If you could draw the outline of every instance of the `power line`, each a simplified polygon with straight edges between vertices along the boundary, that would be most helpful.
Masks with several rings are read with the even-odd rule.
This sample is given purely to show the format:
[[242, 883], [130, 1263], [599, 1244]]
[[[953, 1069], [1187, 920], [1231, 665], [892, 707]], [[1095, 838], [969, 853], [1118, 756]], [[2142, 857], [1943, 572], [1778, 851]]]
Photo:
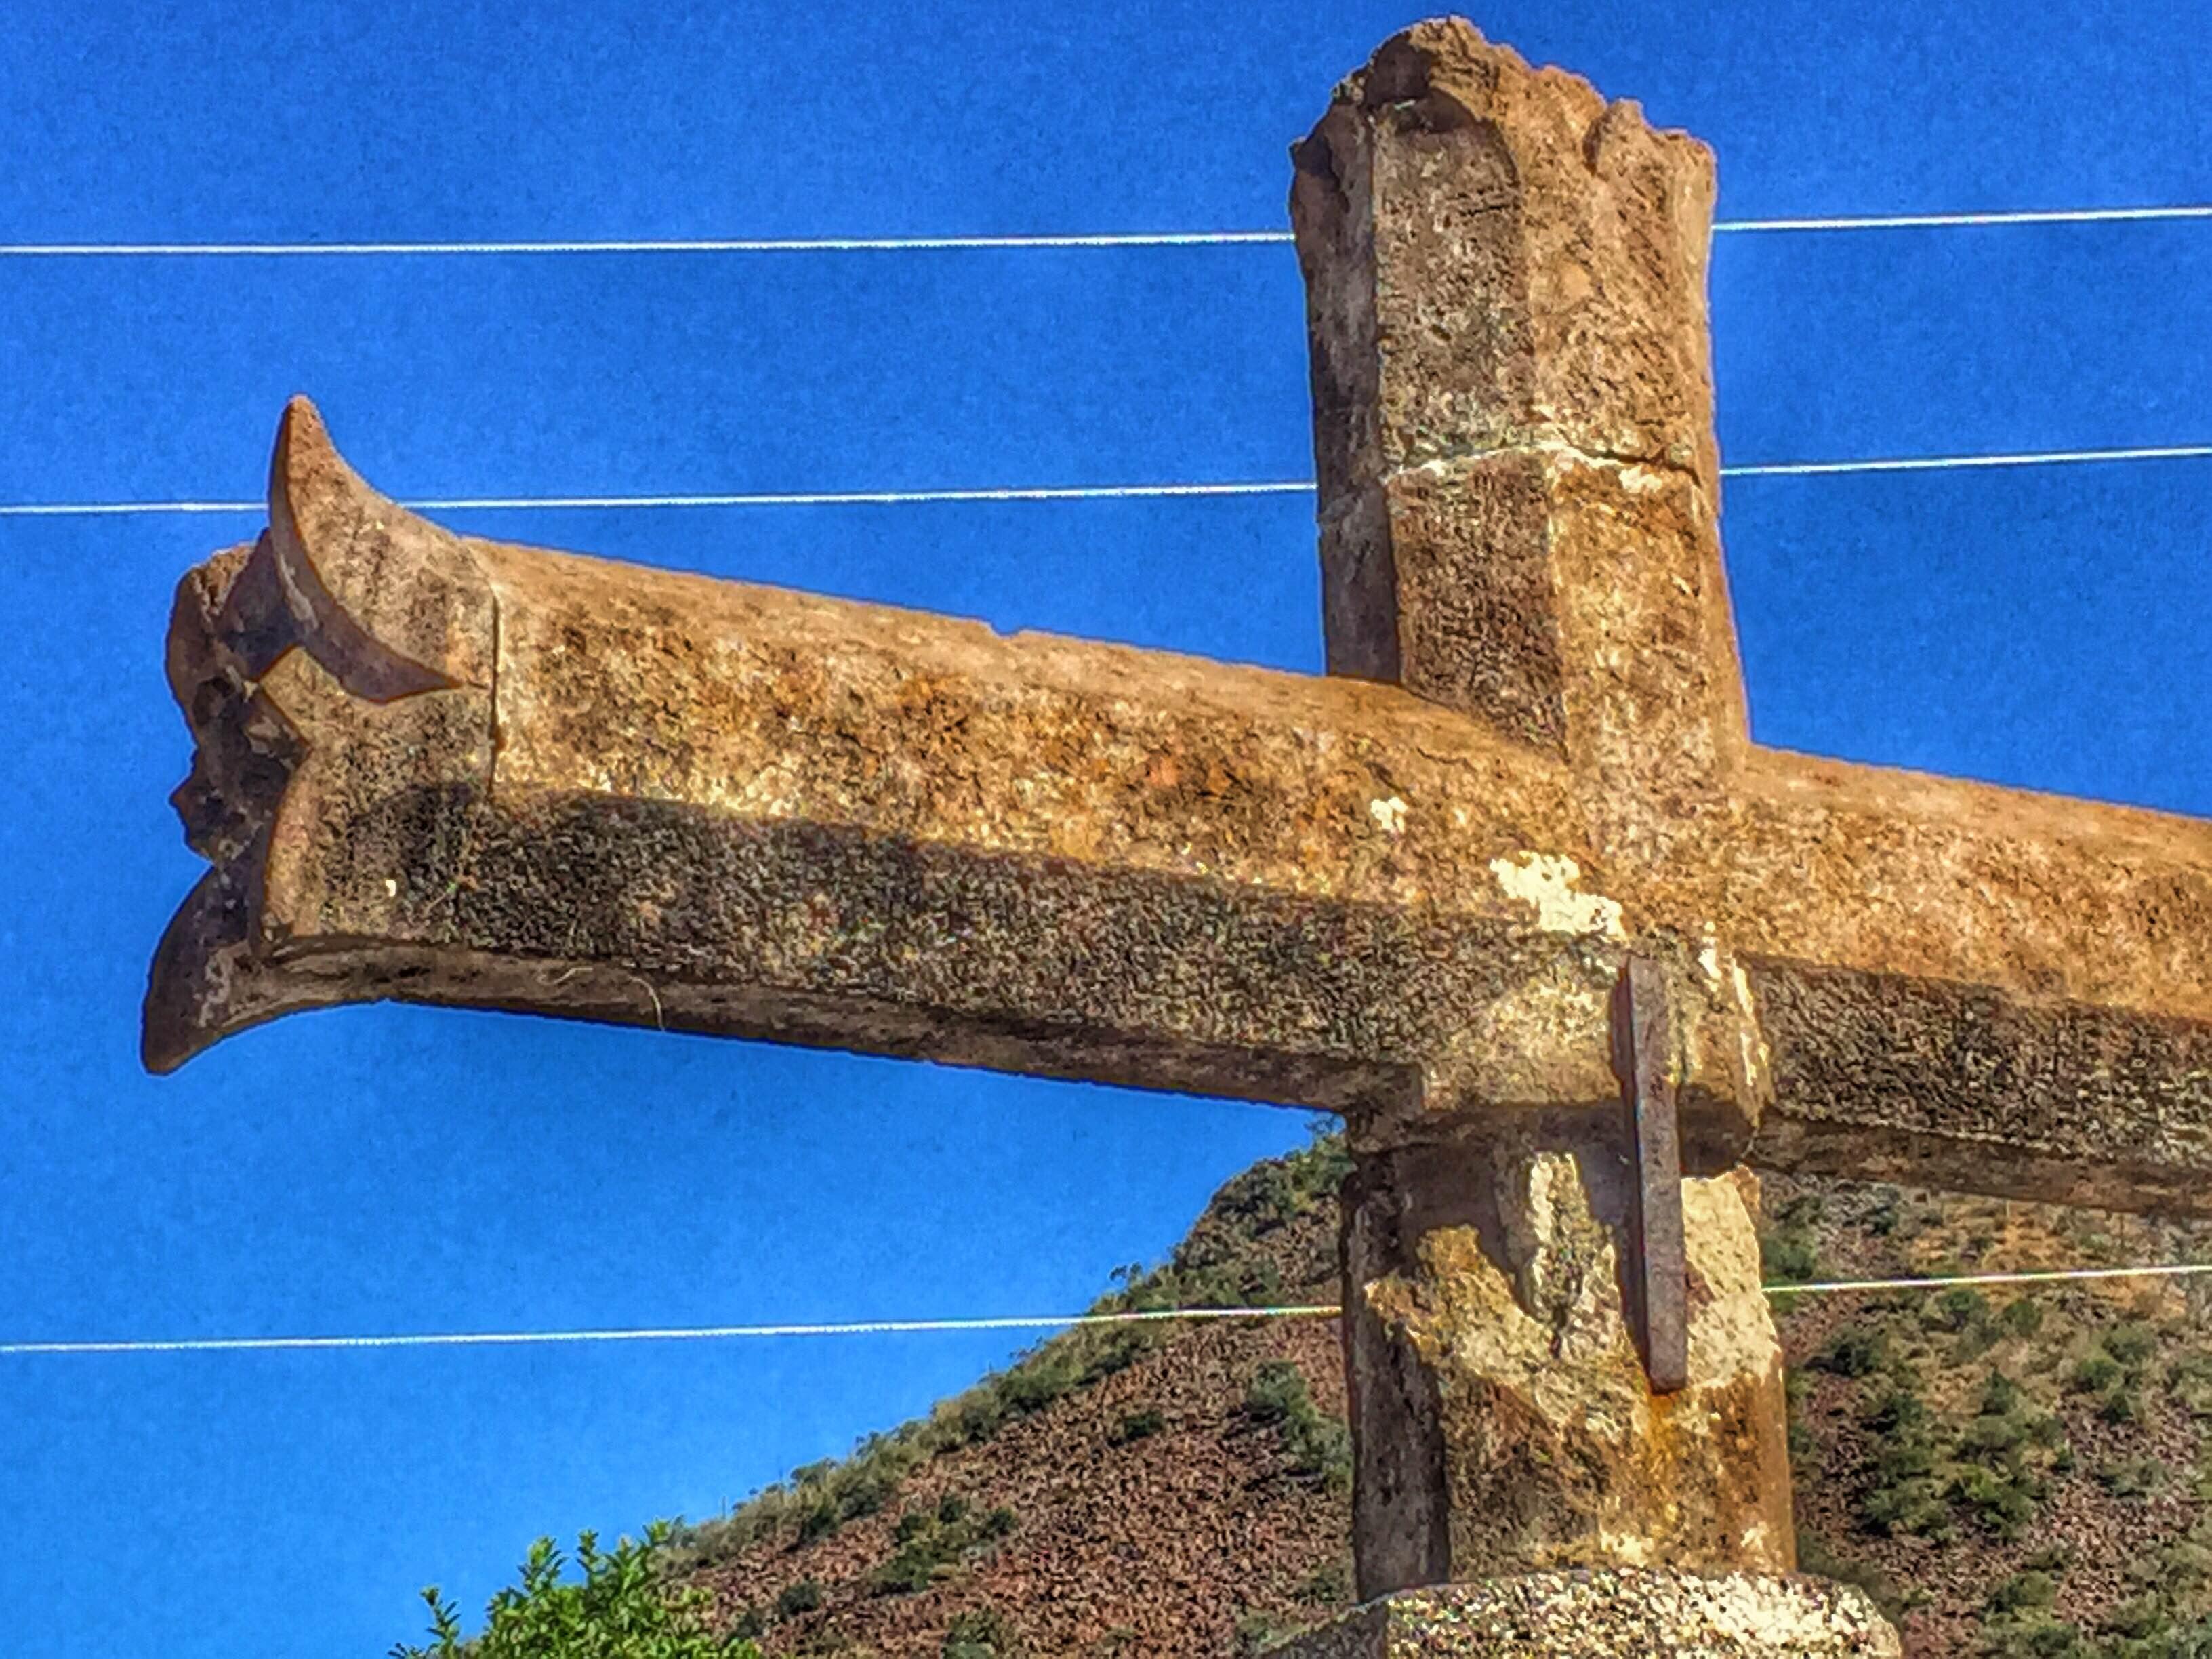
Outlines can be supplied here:
[[[867, 1334], [1061, 1328], [1188, 1321], [1336, 1317], [1342, 1310], [1336, 1305], [1306, 1305], [1133, 1310], [1074, 1316], [994, 1316], [726, 1326], [446, 1334], [0, 1343], [0, 1356], [389, 1348], [662, 1340], [797, 1338]], [[2212, 1273], [2212, 1263], [2172, 1263], [2132, 1267], [2036, 1270], [1942, 1276], [1772, 1284], [1760, 1287], [1769, 1296], [1936, 1290], [1949, 1287], [2194, 1276]]]
[[[1310, 480], [1023, 487], [836, 492], [422, 498], [401, 501], [400, 506], [422, 511], [677, 508], [836, 506], [1236, 496], [1310, 493], [1316, 488]], [[2212, 444], [2106, 449], [1830, 461], [1750, 464], [1721, 468], [1724, 477], [1791, 477], [2212, 458]], [[266, 509], [260, 501], [173, 501], [0, 503], [0, 517], [115, 516], [143, 514], [258, 514]]]
[[1919, 1290], [1946, 1287], [2031, 1284], [2149, 1277], [2183, 1277], [2212, 1273], [2212, 1262], [2142, 1267], [2034, 1270], [1946, 1276], [1930, 1279], [1907, 1278], [1814, 1282], [1765, 1286], [1769, 1295], [1814, 1294]]
[[[1308, 481], [987, 488], [887, 491], [412, 499], [398, 504], [414, 510], [515, 510], [661, 507], [723, 507], [1014, 501], [1237, 495], [1311, 492], [1315, 486]], [[264, 502], [245, 501], [184, 501], [105, 503], [0, 504], [0, 516], [60, 516], [143, 513], [204, 514], [264, 511]]]
[[[0, 256], [32, 258], [328, 257], [409, 257], [518, 255], [840, 252], [1145, 247], [1289, 244], [1293, 234], [1285, 230], [850, 237], [607, 239], [414, 241], [65, 242], [0, 244]], [[1842, 231], [2204, 219], [2212, 217], [2212, 204], [2124, 207], [1770, 218], [1715, 222], [1714, 234]]]
[[988, 235], [786, 238], [320, 242], [203, 242], [0, 244], [0, 256], [58, 258], [401, 256], [890, 252], [1166, 246], [1288, 243], [1293, 239], [1287, 230]]
[[1714, 232], [1778, 232], [1893, 229], [2197, 219], [2212, 218], [2212, 204], [1895, 215], [1832, 217], [1778, 218], [1715, 222]]
[[1923, 471], [2141, 460], [2212, 458], [2212, 445], [2185, 445], [2111, 449], [1856, 460], [1852, 461], [1759, 464], [1722, 468], [1723, 477], [1815, 476], [1831, 474]]
[[1273, 1317], [1336, 1316], [1335, 1306], [1293, 1306], [1276, 1308], [1186, 1309], [1066, 1316], [953, 1318], [711, 1327], [313, 1337], [199, 1339], [75, 1342], [24, 1342], [0, 1344], [0, 1355], [404, 1347], [793, 1337], [1021, 1329], [1058, 1329], [1065, 1327]]

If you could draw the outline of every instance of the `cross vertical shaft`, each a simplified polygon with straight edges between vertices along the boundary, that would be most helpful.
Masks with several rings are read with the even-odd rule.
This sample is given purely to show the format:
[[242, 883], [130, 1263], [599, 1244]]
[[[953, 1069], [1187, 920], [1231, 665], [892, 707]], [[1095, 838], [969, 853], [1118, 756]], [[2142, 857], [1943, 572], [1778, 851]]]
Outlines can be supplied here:
[[[1572, 775], [1594, 855], [1656, 860], [1725, 809], [1724, 785], [1747, 741], [1721, 559], [1704, 285], [1714, 175], [1710, 152], [1557, 70], [1536, 71], [1456, 20], [1419, 25], [1384, 46], [1294, 152], [1293, 221], [1308, 289], [1328, 665], [1331, 673], [1397, 683]], [[1346, 1334], [1358, 1459], [1354, 1535], [1362, 1595], [1510, 1571], [1610, 1564], [1784, 1571], [1793, 1563], [1779, 1351], [1759, 1286], [1747, 1177], [1682, 1180], [1673, 1116], [1680, 1049], [1696, 1039], [1668, 1012], [1668, 980], [1696, 985], [1685, 943], [1669, 972], [1656, 957], [1631, 960], [1609, 1012], [1626, 1114], [1594, 1114], [1571, 1088], [1509, 1111], [1431, 1066], [1416, 1113], [1352, 1115], [1360, 1170], [1346, 1200]], [[1692, 1079], [1752, 1109], [1752, 1079]], [[1586, 1018], [1556, 1042], [1593, 1048], [1609, 1035]]]

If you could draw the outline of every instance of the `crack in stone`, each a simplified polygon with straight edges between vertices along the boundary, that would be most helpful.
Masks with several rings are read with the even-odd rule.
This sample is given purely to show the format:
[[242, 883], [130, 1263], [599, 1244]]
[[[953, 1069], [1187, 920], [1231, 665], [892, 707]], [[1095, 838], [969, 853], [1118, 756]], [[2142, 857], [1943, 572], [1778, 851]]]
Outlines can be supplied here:
[[[1456, 445], [1418, 461], [1389, 466], [1350, 482], [1317, 505], [1316, 523], [1324, 530], [1342, 522], [1356, 507], [1368, 491], [1415, 473], [1427, 471], [1440, 476], [1449, 469], [1496, 459], [1529, 456], [1566, 459], [1591, 467], [1625, 475], [1636, 471], [1686, 477], [1701, 498], [1708, 493], [1696, 467], [1661, 456], [1594, 452], [1559, 439], [1537, 438], [1516, 444], [1485, 446]], [[1623, 476], [1623, 485], [1636, 494], [1650, 487]]]

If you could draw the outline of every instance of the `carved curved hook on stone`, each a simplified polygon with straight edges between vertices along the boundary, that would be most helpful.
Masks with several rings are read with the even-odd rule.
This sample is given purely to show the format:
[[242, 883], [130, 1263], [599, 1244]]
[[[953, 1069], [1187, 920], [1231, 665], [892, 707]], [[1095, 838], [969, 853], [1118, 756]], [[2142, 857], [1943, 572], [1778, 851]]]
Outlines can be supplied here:
[[213, 865], [169, 925], [155, 957], [145, 1006], [141, 1054], [149, 1069], [167, 1073], [223, 1036], [296, 1008], [355, 999], [352, 988], [284, 960], [283, 942], [312, 917], [308, 933], [328, 935], [355, 896], [332, 890], [328, 860], [303, 857], [319, 827], [319, 804], [337, 794], [356, 805], [423, 783], [424, 746], [392, 741], [435, 725], [449, 745], [430, 757], [465, 754], [472, 766], [489, 763], [496, 621], [493, 593], [466, 543], [376, 493], [337, 453], [313, 404], [295, 397], [280, 420], [270, 471], [270, 523], [257, 542], [221, 552], [179, 581], [167, 639], [167, 677], [196, 742], [192, 772], [171, 796], [191, 845]]

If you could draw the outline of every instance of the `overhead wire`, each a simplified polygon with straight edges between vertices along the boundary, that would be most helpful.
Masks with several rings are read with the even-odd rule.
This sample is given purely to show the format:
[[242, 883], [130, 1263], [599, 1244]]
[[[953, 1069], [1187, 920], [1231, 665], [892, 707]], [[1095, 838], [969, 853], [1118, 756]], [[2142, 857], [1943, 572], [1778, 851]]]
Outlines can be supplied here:
[[[976, 236], [475, 241], [33, 243], [0, 244], [0, 258], [408, 256], [932, 251], [1285, 244], [1294, 240], [1286, 230]], [[319, 1350], [808, 1337], [858, 1334], [1066, 1328], [1169, 1322], [1338, 1316], [1338, 1306], [1306, 1306], [1125, 1310], [1071, 1316], [988, 1316], [722, 1326], [322, 1336], [0, 1342], [0, 1357], [100, 1353]], [[1311, 480], [832, 492], [422, 498], [400, 503], [413, 509], [456, 511], [862, 505], [1250, 495], [1312, 492]], [[2212, 218], [2212, 204], [2154, 206], [1717, 221], [1715, 234], [1850, 231]], [[1723, 477], [1793, 477], [2105, 462], [2212, 458], [2212, 444], [1753, 465], [1721, 468]], [[2212, 1274], [2212, 1262], [1784, 1283], [1761, 1286], [1771, 1297], [1919, 1291], [1960, 1286], [2022, 1285]], [[0, 517], [259, 513], [264, 504], [248, 500], [0, 503]]]
[[[1128, 247], [1288, 243], [1291, 232], [1267, 230], [928, 236], [447, 241], [38, 243], [0, 244], [0, 256], [65, 258], [159, 257], [428, 256], [460, 254], [705, 253]], [[830, 506], [1258, 495], [1311, 491], [1311, 480], [806, 492], [457, 497], [402, 501], [414, 510], [469, 511]], [[1814, 232], [2212, 218], [2212, 204], [1717, 221], [1715, 233]], [[1723, 477], [1803, 476], [2212, 457], [2212, 444], [1996, 454], [1751, 464], [1722, 469]], [[169, 500], [127, 501], [0, 503], [0, 517], [79, 517], [143, 514], [198, 514], [258, 512], [258, 501]]]
[[[1078, 1315], [957, 1317], [712, 1326], [356, 1335], [0, 1342], [0, 1357], [161, 1352], [400, 1348], [779, 1338], [1067, 1328], [1177, 1322], [1336, 1317], [1342, 1310], [1334, 1304], [1121, 1310]], [[1760, 1286], [1771, 1297], [1875, 1292], [1922, 1291], [1953, 1287], [2194, 1276], [2212, 1273], [2212, 1262], [2021, 1271], [1904, 1278], [1775, 1283]]]
[[[470, 240], [465, 240], [40, 242], [0, 243], [0, 257], [40, 258], [325, 257], [425, 257], [474, 255], [661, 254], [896, 252], [1182, 246], [1289, 244], [1295, 239], [1287, 229], [840, 237]], [[1759, 218], [1717, 221], [1713, 234], [1847, 231], [2212, 219], [2212, 204]]]
[[[1024, 486], [829, 492], [436, 497], [404, 499], [398, 505], [416, 511], [567, 510], [763, 507], [1241, 496], [1310, 493], [1316, 488], [1312, 480], [1167, 483], [1084, 486]], [[2212, 458], [2212, 443], [1989, 454], [1748, 464], [1720, 468], [1723, 478], [1814, 476]], [[149, 500], [125, 501], [0, 503], [0, 517], [69, 517], [164, 514], [258, 514], [266, 504], [251, 500]]]

